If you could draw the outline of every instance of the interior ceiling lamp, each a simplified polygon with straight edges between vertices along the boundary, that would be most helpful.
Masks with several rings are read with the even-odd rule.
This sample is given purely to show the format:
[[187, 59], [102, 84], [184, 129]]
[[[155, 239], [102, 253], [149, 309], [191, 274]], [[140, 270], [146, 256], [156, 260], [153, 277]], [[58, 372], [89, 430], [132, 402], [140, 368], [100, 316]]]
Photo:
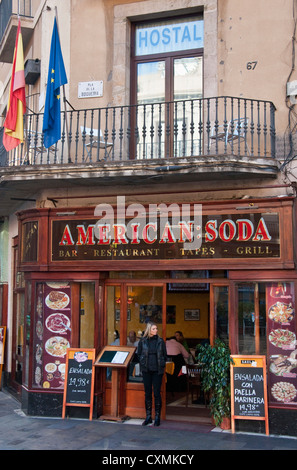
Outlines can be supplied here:
[[[129, 305], [133, 303], [133, 297], [128, 297], [127, 302]], [[121, 299], [120, 297], [116, 297], [115, 300], [116, 303], [119, 304], [121, 303]]]

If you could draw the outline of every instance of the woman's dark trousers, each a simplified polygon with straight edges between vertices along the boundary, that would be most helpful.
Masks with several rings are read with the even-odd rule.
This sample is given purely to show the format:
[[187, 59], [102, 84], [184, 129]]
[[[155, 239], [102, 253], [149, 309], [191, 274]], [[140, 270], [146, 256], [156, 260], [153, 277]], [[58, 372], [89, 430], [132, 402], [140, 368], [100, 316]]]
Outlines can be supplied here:
[[161, 391], [162, 379], [163, 375], [161, 375], [156, 372], [142, 372], [145, 392], [146, 419], [143, 423], [143, 426], [152, 422], [152, 389], [154, 394], [155, 408], [155, 419], [154, 426], [160, 426], [161, 401]]

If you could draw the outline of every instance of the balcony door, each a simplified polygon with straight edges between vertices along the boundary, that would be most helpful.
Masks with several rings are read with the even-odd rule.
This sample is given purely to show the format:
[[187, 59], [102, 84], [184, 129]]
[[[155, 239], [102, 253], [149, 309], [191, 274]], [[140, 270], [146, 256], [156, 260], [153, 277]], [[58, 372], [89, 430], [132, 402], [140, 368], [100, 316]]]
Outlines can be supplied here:
[[201, 105], [203, 74], [203, 22], [200, 16], [180, 19], [173, 19], [161, 22], [147, 23], [135, 26], [133, 48], [134, 54], [132, 62], [132, 102], [137, 105], [132, 120], [132, 136], [134, 140], [134, 157], [144, 159], [174, 157], [196, 155], [200, 153], [201, 139], [199, 139], [199, 121], [201, 124]]

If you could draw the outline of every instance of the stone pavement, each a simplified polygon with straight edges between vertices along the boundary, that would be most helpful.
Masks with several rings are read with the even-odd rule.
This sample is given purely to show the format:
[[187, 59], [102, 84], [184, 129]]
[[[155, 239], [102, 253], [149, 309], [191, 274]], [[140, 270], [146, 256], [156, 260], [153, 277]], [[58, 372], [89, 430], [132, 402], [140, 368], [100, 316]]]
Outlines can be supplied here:
[[[0, 450], [101, 450], [99, 463], [120, 464], [125, 464], [132, 467], [135, 462], [114, 460], [110, 459], [128, 458], [130, 454], [136, 457], [143, 465], [162, 464], [195, 464], [199, 463], [198, 454], [194, 451], [203, 450], [297, 450], [297, 438], [261, 435], [257, 434], [223, 432], [206, 425], [189, 425], [175, 422], [163, 421], [160, 427], [149, 426], [145, 427], [140, 425], [141, 420], [132, 420], [121, 423], [105, 422], [98, 420], [48, 418], [36, 417], [28, 417], [21, 411], [19, 402], [5, 391], [0, 391]], [[187, 463], [181, 459], [187, 459]]]

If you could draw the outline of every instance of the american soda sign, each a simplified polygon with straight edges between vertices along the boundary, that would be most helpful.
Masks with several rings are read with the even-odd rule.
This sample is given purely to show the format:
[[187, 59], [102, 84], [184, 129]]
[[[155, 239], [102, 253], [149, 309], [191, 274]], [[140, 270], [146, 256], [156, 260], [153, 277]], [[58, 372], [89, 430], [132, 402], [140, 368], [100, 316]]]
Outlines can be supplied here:
[[[195, 207], [188, 207], [186, 211], [152, 211], [148, 214], [144, 212], [139, 212], [137, 217], [127, 217], [127, 212], [117, 213], [116, 217], [106, 211], [101, 212], [98, 219], [52, 220], [52, 260], [56, 261], [77, 259], [81, 260], [160, 259], [206, 259], [229, 258], [274, 258], [280, 256], [279, 224], [279, 213], [270, 213], [203, 215], [200, 204]], [[160, 209], [161, 204], [154, 207]]]

